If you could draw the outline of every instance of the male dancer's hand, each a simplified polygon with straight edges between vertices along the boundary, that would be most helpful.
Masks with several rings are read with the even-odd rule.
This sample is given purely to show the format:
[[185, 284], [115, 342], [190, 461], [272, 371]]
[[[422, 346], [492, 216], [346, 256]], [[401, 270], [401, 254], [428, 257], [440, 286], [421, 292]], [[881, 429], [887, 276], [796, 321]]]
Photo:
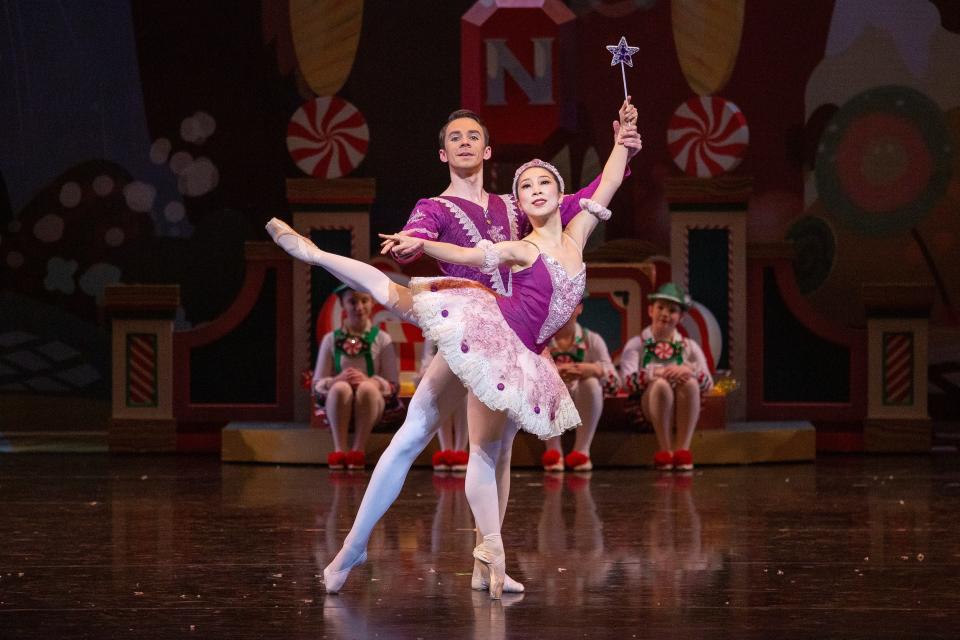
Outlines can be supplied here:
[[614, 144], [621, 144], [627, 148], [628, 152], [628, 162], [636, 156], [642, 148], [642, 139], [639, 133], [634, 126], [622, 127], [618, 121], [613, 121], [614, 140]]
[[381, 256], [391, 251], [397, 258], [404, 258], [409, 257], [423, 250], [423, 239], [408, 235], [405, 231], [394, 234], [379, 234], [379, 237], [383, 239], [381, 243]]
[[[390, 252], [394, 258], [400, 260], [410, 258], [417, 254], [422, 248], [422, 241], [418, 248], [411, 249], [407, 243], [401, 241], [397, 236], [409, 236], [409, 232], [403, 230], [395, 234], [390, 235], [380, 234], [380, 238], [384, 238], [381, 242], [381, 255], [385, 255]], [[411, 239], [417, 240], [415, 237]]]

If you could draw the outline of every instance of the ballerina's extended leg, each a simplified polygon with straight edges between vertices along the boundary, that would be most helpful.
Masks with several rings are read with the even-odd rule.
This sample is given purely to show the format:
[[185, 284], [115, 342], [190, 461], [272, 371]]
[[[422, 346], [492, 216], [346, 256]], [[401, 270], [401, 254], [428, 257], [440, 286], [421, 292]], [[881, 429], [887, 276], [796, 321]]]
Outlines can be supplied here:
[[308, 239], [299, 234], [284, 222], [273, 217], [266, 225], [266, 230], [277, 245], [293, 257], [309, 264], [322, 267], [351, 288], [369, 293], [379, 303], [408, 320], [412, 318], [412, 301], [409, 289], [394, 282], [378, 269], [361, 261], [321, 250]]

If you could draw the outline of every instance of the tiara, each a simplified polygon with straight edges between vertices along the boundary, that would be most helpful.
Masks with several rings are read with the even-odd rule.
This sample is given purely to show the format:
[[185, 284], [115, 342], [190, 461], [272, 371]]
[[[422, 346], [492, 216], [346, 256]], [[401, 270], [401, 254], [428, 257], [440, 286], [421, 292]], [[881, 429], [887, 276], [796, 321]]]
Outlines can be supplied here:
[[565, 190], [564, 182], [559, 172], [555, 166], [539, 159], [533, 159], [521, 165], [515, 173], [513, 181], [512, 192], [515, 198], [517, 195], [517, 188], [519, 179], [521, 174], [528, 169], [534, 167], [539, 167], [548, 170], [556, 179], [558, 183], [560, 192], [563, 193]]

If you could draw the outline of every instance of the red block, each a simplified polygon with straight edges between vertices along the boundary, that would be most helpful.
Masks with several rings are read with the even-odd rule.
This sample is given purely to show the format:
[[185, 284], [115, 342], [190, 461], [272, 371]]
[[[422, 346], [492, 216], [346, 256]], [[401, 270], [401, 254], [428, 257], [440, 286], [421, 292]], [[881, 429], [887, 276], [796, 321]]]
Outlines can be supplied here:
[[573, 96], [575, 15], [559, 0], [486, 0], [475, 3], [461, 18], [461, 93], [463, 106], [479, 113], [486, 123], [497, 148], [541, 146], [565, 129], [572, 130], [575, 125], [575, 100]]

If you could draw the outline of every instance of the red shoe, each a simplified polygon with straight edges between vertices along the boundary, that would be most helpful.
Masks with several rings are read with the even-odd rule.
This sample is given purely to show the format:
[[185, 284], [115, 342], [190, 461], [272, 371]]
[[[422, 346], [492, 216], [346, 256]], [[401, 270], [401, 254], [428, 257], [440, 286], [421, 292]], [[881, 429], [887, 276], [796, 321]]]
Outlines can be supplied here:
[[561, 458], [561, 452], [552, 449], [544, 452], [541, 459], [544, 470], [550, 472], [557, 471], [561, 472], [564, 471], [564, 464]]
[[577, 451], [571, 451], [565, 458], [565, 463], [566, 467], [571, 468], [575, 472], [583, 472], [592, 470], [592, 463], [589, 457], [581, 452]]
[[365, 454], [363, 451], [354, 450], [347, 453], [346, 456], [346, 467], [350, 470], [359, 470], [364, 469], [366, 465]]
[[657, 451], [654, 456], [654, 467], [658, 470], [669, 470], [673, 469], [673, 455], [667, 451]]
[[328, 454], [328, 468], [331, 470], [340, 470], [345, 469], [346, 453], [342, 451], [335, 451]]
[[692, 470], [694, 467], [692, 456], [690, 450], [681, 449], [674, 452], [672, 460], [673, 466], [674, 469], [683, 471]]
[[436, 472], [443, 472], [451, 470], [448, 461], [447, 451], [436, 451], [431, 458], [433, 469]]
[[451, 450], [450, 453], [449, 463], [452, 471], [459, 472], [466, 472], [469, 459], [469, 453], [464, 450]]

